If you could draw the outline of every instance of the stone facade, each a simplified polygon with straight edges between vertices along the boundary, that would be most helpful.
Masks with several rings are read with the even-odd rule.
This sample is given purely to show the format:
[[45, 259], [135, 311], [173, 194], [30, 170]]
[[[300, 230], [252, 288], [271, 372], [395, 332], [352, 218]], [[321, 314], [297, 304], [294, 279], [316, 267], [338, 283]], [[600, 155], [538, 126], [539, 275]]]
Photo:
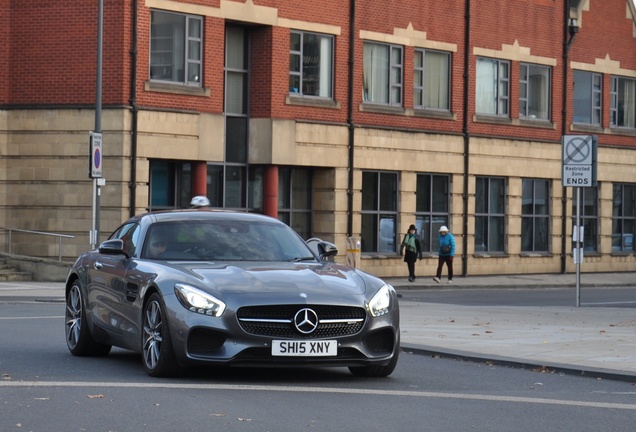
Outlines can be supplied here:
[[[469, 46], [465, 46], [464, 2], [451, 6], [439, 1], [400, 1], [391, 15], [385, 15], [386, 2], [370, 1], [356, 3], [353, 90], [349, 93], [349, 11], [347, 2], [327, 1], [295, 8], [269, 0], [229, 1], [130, 0], [106, 6], [105, 38], [107, 42], [102, 126], [104, 147], [103, 171], [106, 184], [100, 188], [100, 241], [132, 214], [147, 211], [151, 197], [151, 160], [223, 162], [225, 141], [223, 39], [226, 20], [253, 26], [253, 49], [248, 150], [249, 164], [312, 168], [312, 235], [337, 243], [343, 263], [348, 237], [362, 235], [362, 174], [364, 170], [399, 172], [397, 242], [415, 218], [417, 173], [438, 173], [450, 175], [450, 225], [458, 246], [454, 269], [457, 274], [553, 273], [576, 270], [571, 255], [573, 189], [561, 187], [562, 125], [567, 134], [599, 136], [598, 177], [599, 186], [598, 251], [585, 257], [584, 272], [632, 271], [636, 266], [636, 253], [612, 252], [613, 183], [636, 183], [636, 129], [611, 128], [609, 121], [611, 76], [636, 78], [636, 28], [633, 5], [625, 0], [584, 0], [568, 12], [581, 26], [569, 52], [568, 75], [563, 76], [564, 1], [478, 1], [473, 4]], [[91, 105], [94, 77], [92, 45], [60, 41], [54, 54], [46, 54], [43, 41], [27, 49], [29, 62], [52, 55], [60, 57], [74, 48], [82, 53], [69, 59], [74, 75], [56, 82], [65, 65], [52, 64], [44, 84], [29, 79], [30, 88], [22, 90], [16, 77], [0, 90], [0, 226], [75, 236], [62, 242], [62, 255], [67, 261], [89, 248], [93, 191], [89, 171], [88, 132], [94, 128], [95, 112]], [[204, 79], [202, 87], [193, 89], [148, 80], [150, 11], [156, 9], [202, 16], [205, 22]], [[519, 63], [529, 63], [551, 67], [551, 118], [542, 124], [520, 119], [518, 93], [510, 96], [510, 115], [503, 119], [475, 114], [476, 57], [502, 59], [511, 63], [510, 83], [519, 81]], [[334, 96], [332, 101], [303, 100], [289, 96], [289, 34], [291, 29], [329, 34], [335, 37]], [[365, 103], [361, 100], [364, 40], [404, 46], [403, 104], [398, 108]], [[453, 55], [451, 109], [446, 113], [417, 110], [413, 100], [413, 53], [420, 48], [445, 51]], [[505, 254], [491, 254], [475, 251], [475, 177], [494, 176], [506, 178]], [[521, 252], [521, 196], [524, 177], [550, 180], [549, 253], [535, 254]], [[564, 78], [572, 82], [572, 69], [602, 74], [603, 122], [599, 128], [573, 124], [571, 94], [566, 108], [561, 104]], [[360, 268], [381, 276], [405, 276], [406, 267], [398, 254], [361, 254]], [[56, 237], [21, 235], [12, 238], [15, 253], [54, 258], [59, 251]], [[13, 21], [0, 14], [0, 24], [28, 25], [27, 16], [48, 14], [34, 2], [27, 0], [13, 8]], [[0, 42], [0, 70], [6, 70], [19, 54], [15, 37]], [[132, 7], [138, 7], [137, 75], [131, 83]], [[56, 26], [65, 25], [65, 17], [91, 13], [88, 3], [78, 10], [60, 5]], [[428, 253], [417, 265], [418, 275], [432, 275], [437, 265], [436, 254]], [[79, 26], [77, 36], [94, 36], [91, 29]], [[350, 184], [350, 152], [352, 144], [354, 157]], [[15, 2], [0, 0], [0, 10]], [[11, 76], [26, 73], [17, 65]], [[463, 70], [466, 54], [469, 67]]]

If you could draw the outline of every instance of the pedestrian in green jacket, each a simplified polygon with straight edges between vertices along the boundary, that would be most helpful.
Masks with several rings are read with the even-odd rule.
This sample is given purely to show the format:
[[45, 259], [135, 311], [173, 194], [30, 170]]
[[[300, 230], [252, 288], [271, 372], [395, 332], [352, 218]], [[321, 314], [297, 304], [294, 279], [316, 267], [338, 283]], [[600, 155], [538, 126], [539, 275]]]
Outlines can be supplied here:
[[421, 261], [422, 257], [421, 245], [417, 235], [417, 231], [415, 225], [411, 224], [408, 230], [404, 237], [400, 247], [400, 256], [404, 255], [404, 262], [406, 262], [409, 274], [408, 280], [412, 282], [416, 279], [415, 272], [415, 266], [418, 256]]

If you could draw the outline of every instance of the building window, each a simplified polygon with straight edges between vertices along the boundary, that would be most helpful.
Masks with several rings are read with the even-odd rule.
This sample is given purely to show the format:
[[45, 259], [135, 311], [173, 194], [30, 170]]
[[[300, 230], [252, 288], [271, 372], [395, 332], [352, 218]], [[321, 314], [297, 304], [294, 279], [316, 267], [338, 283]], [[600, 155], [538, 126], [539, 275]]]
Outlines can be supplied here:
[[394, 172], [377, 172], [367, 171], [362, 173], [362, 202], [361, 251], [371, 253], [397, 253], [397, 234], [396, 230], [397, 224], [397, 207], [398, 175]]
[[476, 177], [475, 206], [475, 252], [504, 252], [505, 224], [506, 191], [504, 178], [490, 177]]
[[321, 34], [292, 31], [290, 35], [290, 65], [289, 88], [290, 93], [294, 95], [328, 98], [332, 98], [333, 66], [333, 37]]
[[254, 166], [244, 166], [234, 165], [226, 163], [216, 165], [208, 164], [207, 169], [207, 196], [211, 203], [212, 207], [258, 212], [262, 211], [263, 199], [263, 191], [264, 175], [262, 167]]
[[263, 190], [263, 167], [249, 166], [248, 159], [248, 139], [249, 111], [248, 100], [250, 76], [249, 66], [250, 40], [249, 27], [227, 24], [225, 31], [225, 62], [224, 66], [225, 78], [225, 112], [225, 163], [213, 165], [208, 163], [207, 189], [208, 197], [214, 207], [218, 207], [243, 211], [258, 211], [262, 210]]
[[[580, 202], [581, 206], [580, 210], [581, 224], [583, 228], [583, 247], [584, 251], [598, 252], [598, 246], [597, 240], [598, 234], [598, 190], [599, 186], [595, 187], [583, 187], [579, 188], [581, 192]], [[576, 226], [576, 215], [577, 213], [575, 197], [572, 201], [572, 210], [573, 226]]]
[[530, 64], [520, 64], [520, 71], [519, 107], [521, 119], [533, 119], [550, 120], [550, 79], [551, 73], [550, 67]]
[[548, 252], [549, 246], [549, 181], [538, 179], [522, 179], [522, 204], [521, 213], [522, 217], [521, 232], [521, 248], [522, 252]]
[[449, 97], [450, 91], [450, 53], [416, 49], [414, 60], [414, 107], [417, 108], [450, 111]]
[[278, 196], [278, 219], [282, 221], [291, 227], [302, 237], [306, 240], [311, 237], [311, 171], [307, 169], [299, 168], [279, 167]]
[[573, 93], [574, 91], [573, 109], [574, 115], [573, 119], [574, 123], [585, 124], [599, 126], [601, 125], [602, 92], [602, 76], [601, 74], [575, 70], [573, 74], [574, 80]]
[[636, 234], [636, 184], [613, 184], [613, 203], [612, 226], [612, 251], [635, 252], [634, 242], [634, 238]]
[[173, 82], [196, 86], [201, 86], [202, 58], [202, 35], [203, 21], [201, 17], [160, 11], [151, 11], [151, 36], [150, 59], [150, 79], [153, 80]]
[[402, 46], [376, 43], [364, 42], [363, 100], [366, 102], [398, 106], [402, 106], [403, 55], [403, 51]]
[[636, 80], [627, 78], [617, 77], [612, 77], [611, 86], [610, 125], [616, 127], [636, 128]]
[[479, 114], [502, 116], [508, 116], [509, 112], [509, 96], [510, 92], [509, 83], [509, 62], [499, 60], [484, 58], [478, 58], [477, 63], [476, 86], [476, 112]]
[[437, 252], [438, 248], [438, 236], [439, 228], [444, 225], [449, 227], [450, 176], [446, 175], [417, 174], [416, 197], [416, 225], [420, 239], [423, 252]]
[[150, 197], [149, 210], [153, 211], [165, 209], [188, 208], [191, 197], [191, 181], [192, 175], [191, 168], [191, 164], [187, 162], [154, 159], [150, 161]]

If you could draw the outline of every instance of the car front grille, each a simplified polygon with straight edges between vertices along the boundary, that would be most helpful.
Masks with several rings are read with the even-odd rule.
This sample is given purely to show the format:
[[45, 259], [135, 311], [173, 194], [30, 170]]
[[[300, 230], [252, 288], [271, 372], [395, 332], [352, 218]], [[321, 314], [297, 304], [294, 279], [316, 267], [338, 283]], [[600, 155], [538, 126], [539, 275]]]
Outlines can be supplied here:
[[[343, 306], [317, 305], [272, 305], [270, 306], [253, 306], [240, 308], [237, 312], [237, 316], [242, 329], [246, 332], [253, 335], [281, 338], [329, 338], [353, 335], [359, 332], [364, 326], [366, 315], [364, 308]], [[303, 309], [312, 309], [318, 318], [318, 324], [315, 330], [307, 334], [299, 332], [294, 323], [294, 316]]]

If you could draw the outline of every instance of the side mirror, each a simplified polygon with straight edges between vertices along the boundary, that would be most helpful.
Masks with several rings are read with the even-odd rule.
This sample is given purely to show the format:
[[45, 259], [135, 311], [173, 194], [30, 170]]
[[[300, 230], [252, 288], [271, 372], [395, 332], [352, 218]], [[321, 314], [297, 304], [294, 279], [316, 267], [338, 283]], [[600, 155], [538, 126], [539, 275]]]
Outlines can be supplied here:
[[309, 238], [306, 242], [310, 248], [322, 261], [326, 261], [331, 257], [338, 255], [338, 250], [335, 244], [322, 240], [318, 238]]
[[103, 242], [99, 247], [99, 253], [107, 255], [117, 255], [122, 254], [129, 258], [129, 254], [124, 250], [124, 244], [123, 240], [119, 239], [115, 239], [109, 240]]

